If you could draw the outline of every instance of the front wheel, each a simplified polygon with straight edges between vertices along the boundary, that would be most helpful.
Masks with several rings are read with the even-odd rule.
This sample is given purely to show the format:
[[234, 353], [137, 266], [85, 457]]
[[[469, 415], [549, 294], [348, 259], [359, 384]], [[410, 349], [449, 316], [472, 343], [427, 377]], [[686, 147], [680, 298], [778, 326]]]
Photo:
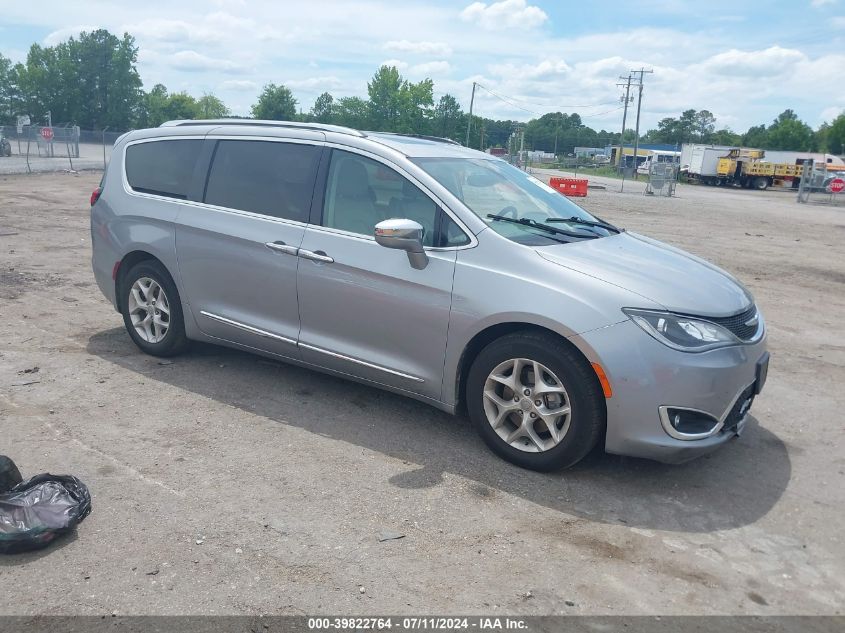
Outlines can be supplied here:
[[467, 379], [466, 396], [468, 413], [478, 432], [490, 448], [501, 457], [524, 468], [541, 471], [549, 471], [572, 466], [588, 454], [596, 444], [606, 424], [606, 410], [601, 386], [591, 366], [578, 352], [552, 335], [526, 331], [501, 337], [483, 349], [472, 365]]
[[119, 301], [126, 329], [135, 344], [143, 351], [151, 355], [164, 357], [176, 355], [184, 351], [188, 347], [180, 298], [174, 282], [165, 268], [156, 261], [142, 261], [131, 268], [122, 279], [119, 291]]

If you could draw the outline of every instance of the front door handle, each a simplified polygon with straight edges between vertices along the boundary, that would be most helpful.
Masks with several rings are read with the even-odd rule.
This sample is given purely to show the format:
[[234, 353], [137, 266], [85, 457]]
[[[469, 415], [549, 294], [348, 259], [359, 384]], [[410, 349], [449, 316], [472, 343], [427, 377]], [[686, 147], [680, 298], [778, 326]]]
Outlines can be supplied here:
[[334, 259], [323, 251], [311, 251], [304, 249], [299, 249], [298, 254], [300, 257], [314, 261], [326, 263], [333, 263]]
[[299, 249], [297, 247], [286, 245], [283, 241], [279, 240], [278, 241], [265, 243], [265, 246], [277, 252], [293, 255], [297, 255]]

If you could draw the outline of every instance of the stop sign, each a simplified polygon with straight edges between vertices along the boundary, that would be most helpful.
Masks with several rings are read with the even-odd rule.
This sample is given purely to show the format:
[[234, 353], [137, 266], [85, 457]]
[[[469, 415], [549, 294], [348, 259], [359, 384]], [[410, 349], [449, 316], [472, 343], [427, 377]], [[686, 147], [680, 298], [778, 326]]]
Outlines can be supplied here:
[[842, 192], [845, 187], [845, 181], [841, 178], [834, 178], [829, 184], [829, 188], [832, 193], [838, 193]]
[[52, 140], [53, 136], [54, 136], [52, 128], [48, 127], [43, 127], [40, 131], [41, 136], [44, 140], [48, 141]]

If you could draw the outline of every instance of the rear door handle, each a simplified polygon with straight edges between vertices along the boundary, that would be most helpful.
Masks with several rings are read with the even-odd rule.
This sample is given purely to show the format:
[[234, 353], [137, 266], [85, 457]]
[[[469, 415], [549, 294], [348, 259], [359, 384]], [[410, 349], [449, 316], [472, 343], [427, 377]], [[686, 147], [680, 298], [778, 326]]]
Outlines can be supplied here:
[[297, 255], [299, 250], [297, 247], [286, 245], [283, 241], [279, 240], [278, 241], [265, 243], [265, 246], [277, 252], [293, 255]]
[[333, 263], [334, 259], [323, 251], [311, 251], [304, 249], [299, 249], [298, 254], [300, 257], [314, 261], [326, 263]]

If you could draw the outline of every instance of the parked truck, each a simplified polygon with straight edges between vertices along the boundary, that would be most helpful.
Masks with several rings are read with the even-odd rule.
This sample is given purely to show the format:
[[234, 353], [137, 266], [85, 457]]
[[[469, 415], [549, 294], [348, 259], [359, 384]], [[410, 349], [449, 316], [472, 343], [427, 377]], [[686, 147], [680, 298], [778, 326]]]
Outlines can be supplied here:
[[749, 148], [695, 144], [686, 144], [682, 147], [681, 162], [681, 173], [688, 181], [717, 186], [730, 185], [764, 190], [772, 186], [798, 188], [803, 164], [807, 159], [812, 159], [818, 164], [826, 164], [828, 169], [845, 169], [845, 163], [841, 158], [828, 154], [804, 152], [770, 151]]
[[720, 184], [718, 174], [718, 161], [728, 153], [734, 147], [705, 144], [684, 144], [681, 149], [680, 168], [681, 175], [689, 181], [699, 182], [703, 184], [716, 185]]

